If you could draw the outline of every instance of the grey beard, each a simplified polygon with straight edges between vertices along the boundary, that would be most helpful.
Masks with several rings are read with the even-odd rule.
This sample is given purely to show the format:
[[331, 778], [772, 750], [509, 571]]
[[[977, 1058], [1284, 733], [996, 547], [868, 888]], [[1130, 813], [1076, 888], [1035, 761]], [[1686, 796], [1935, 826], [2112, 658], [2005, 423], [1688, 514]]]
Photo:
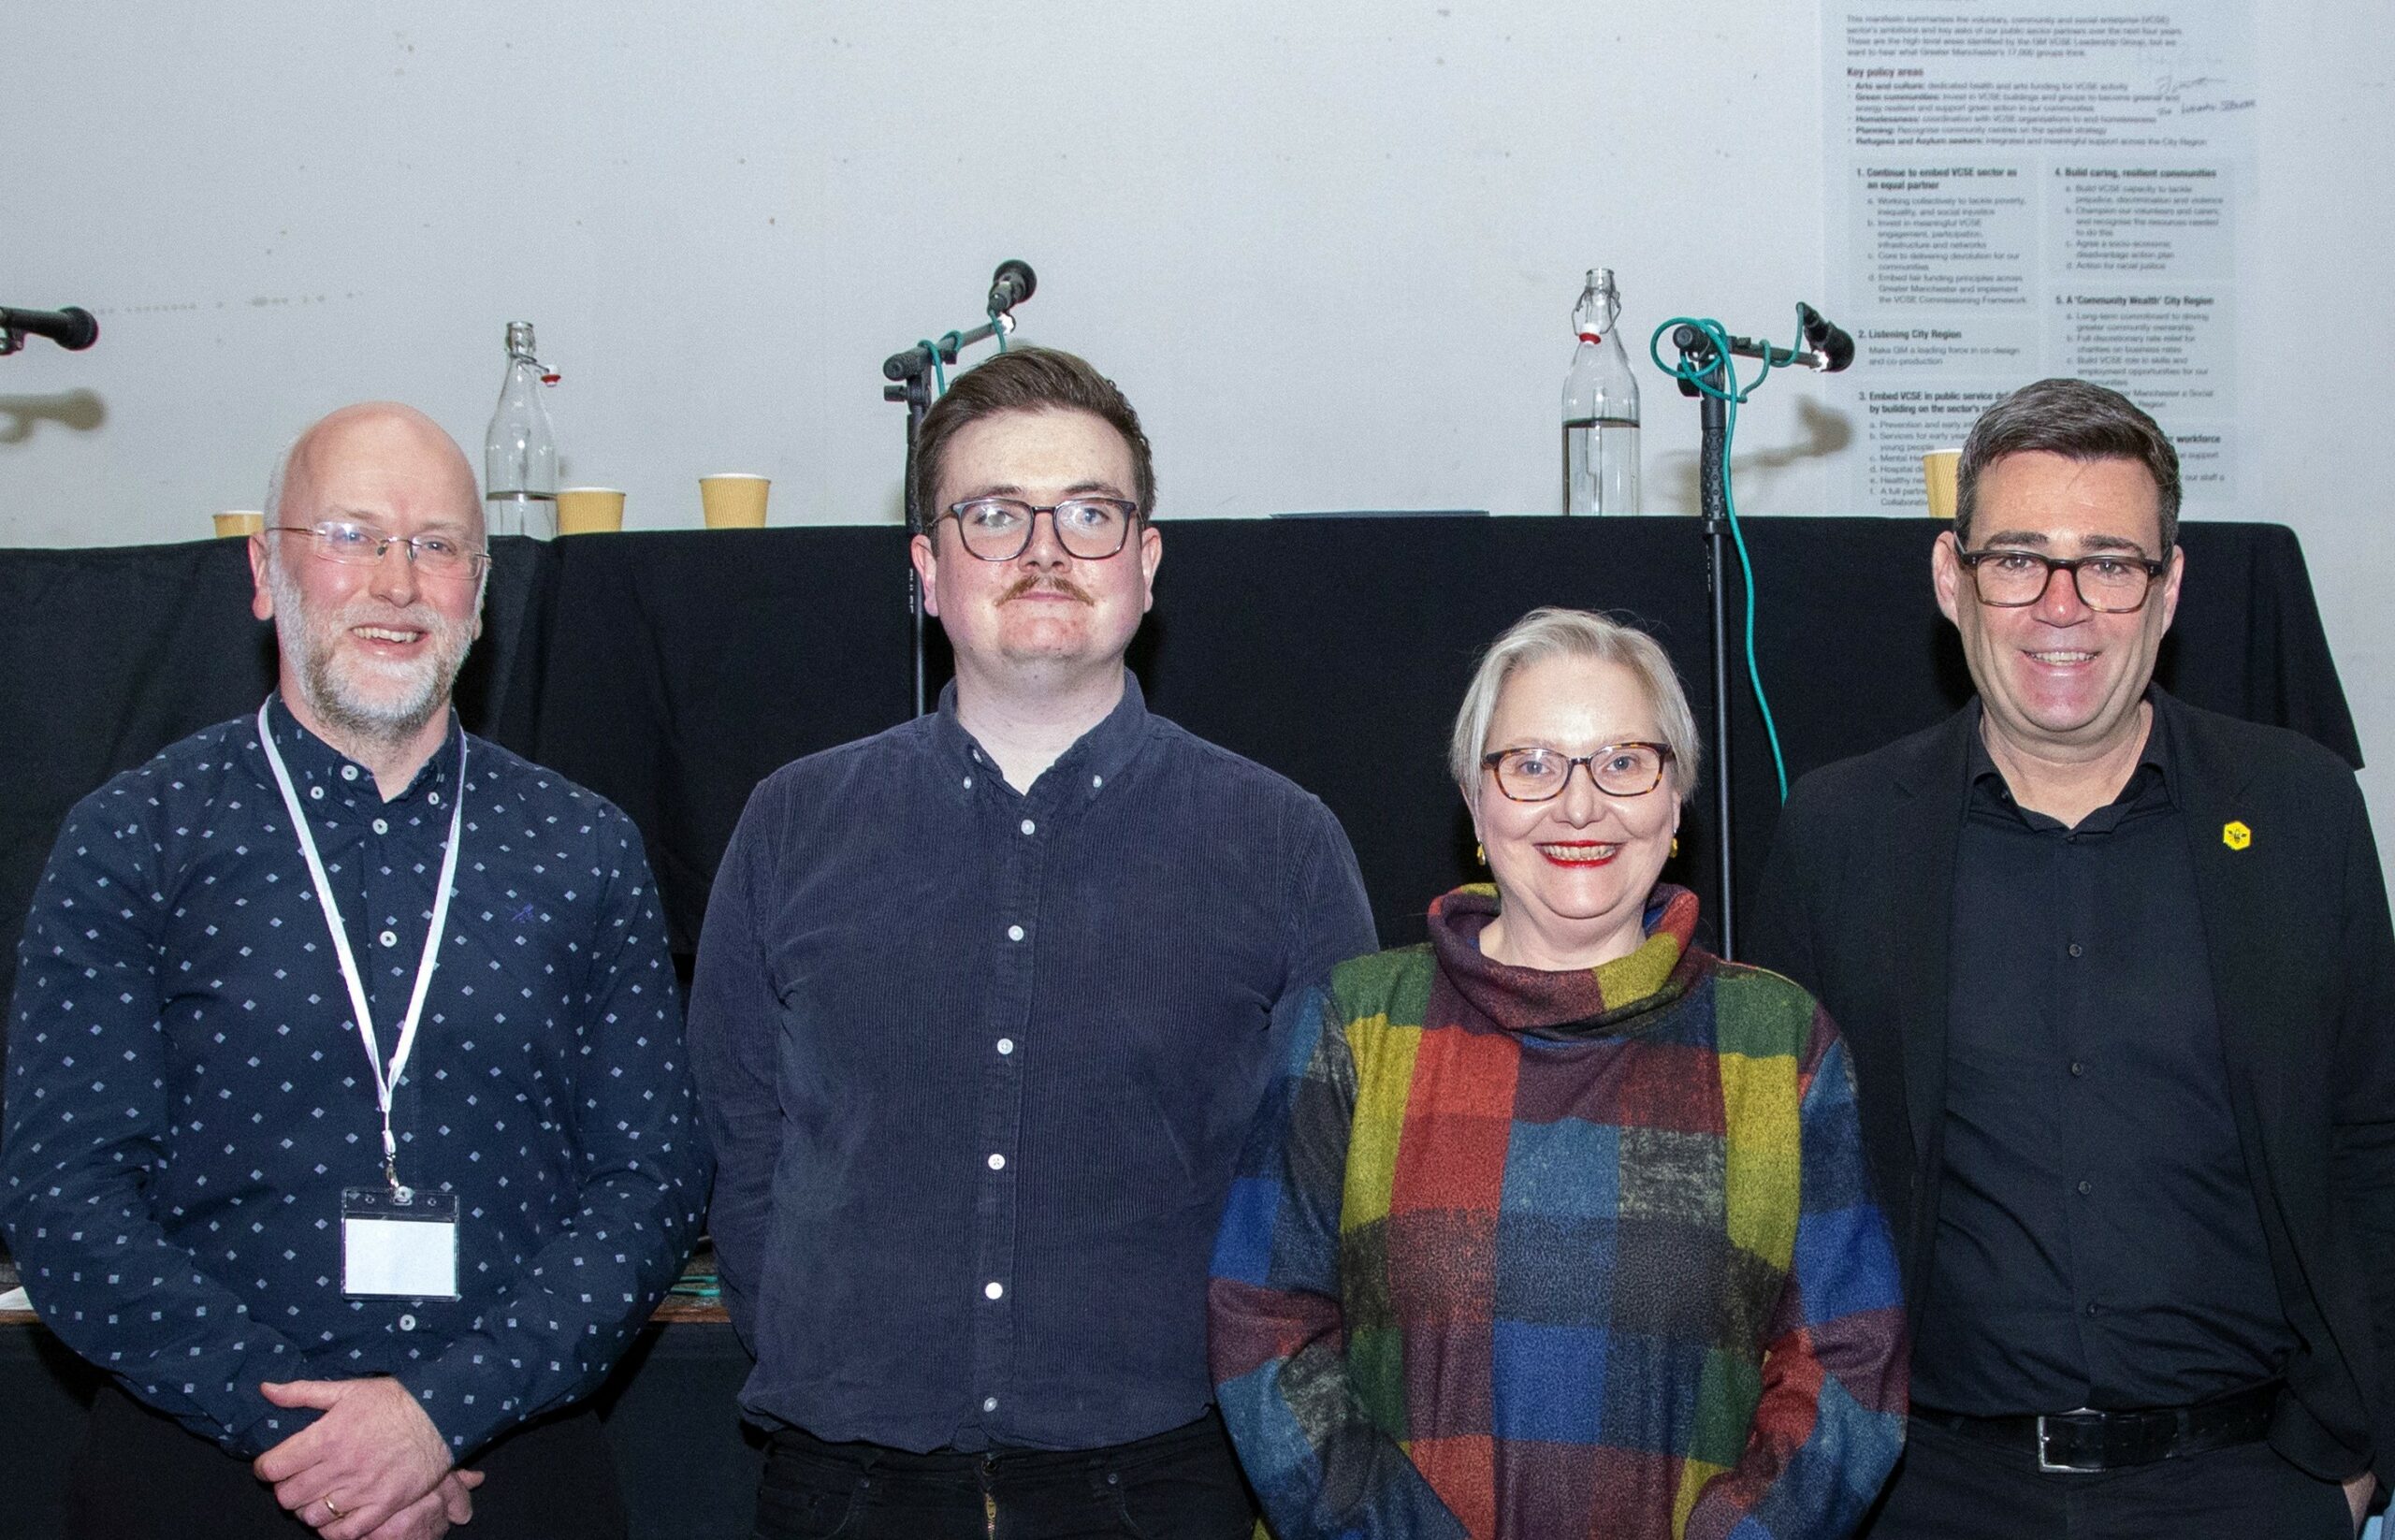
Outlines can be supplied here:
[[[304, 651], [300, 681], [315, 717], [327, 727], [361, 742], [391, 747], [406, 743], [444, 706], [454, 670], [444, 678], [438, 668], [428, 673], [409, 696], [384, 705], [356, 701], [345, 697], [327, 651]], [[286, 647], [291, 644], [278, 627], [279, 638]]]
[[407, 696], [385, 705], [351, 699], [334, 673], [332, 638], [312, 634], [312, 615], [297, 585], [278, 560], [269, 564], [269, 580], [274, 597], [277, 640], [285, 656], [299, 659], [298, 682], [312, 714], [327, 728], [356, 744], [395, 748], [408, 741], [447, 705], [450, 690], [466, 655], [462, 647], [454, 660], [439, 660]]

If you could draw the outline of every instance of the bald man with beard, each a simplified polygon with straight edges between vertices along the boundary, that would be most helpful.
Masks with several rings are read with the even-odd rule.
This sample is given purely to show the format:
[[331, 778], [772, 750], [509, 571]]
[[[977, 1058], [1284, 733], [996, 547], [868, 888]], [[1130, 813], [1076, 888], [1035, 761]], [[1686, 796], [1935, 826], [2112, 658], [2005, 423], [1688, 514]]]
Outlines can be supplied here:
[[449, 696], [479, 623], [488, 557], [473, 473], [452, 440], [420, 412], [380, 402], [338, 411], [300, 435], [269, 487], [268, 527], [251, 541], [255, 615], [277, 628], [280, 685], [257, 712], [195, 734], [86, 797], [67, 817], [27, 922], [12, 1012], [0, 1222], [45, 1324], [109, 1376], [68, 1476], [69, 1532], [77, 1535], [428, 1540], [470, 1520], [476, 1538], [619, 1536], [626, 1524], [594, 1415], [571, 1408], [596, 1387], [662, 1296], [696, 1232], [709, 1170], [692, 1113], [677, 997], [640, 835], [617, 807], [459, 727]]

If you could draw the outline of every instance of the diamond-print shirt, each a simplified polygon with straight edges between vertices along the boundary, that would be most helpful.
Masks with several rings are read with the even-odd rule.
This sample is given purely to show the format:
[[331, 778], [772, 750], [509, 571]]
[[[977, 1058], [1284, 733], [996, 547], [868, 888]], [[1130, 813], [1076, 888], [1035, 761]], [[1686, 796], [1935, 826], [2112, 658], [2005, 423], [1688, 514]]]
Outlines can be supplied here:
[[[709, 1170], [693, 1115], [676, 993], [640, 835], [620, 810], [479, 737], [468, 755], [461, 859], [442, 956], [393, 1110], [400, 1180], [457, 1197], [459, 1300], [351, 1300], [341, 1292], [341, 1192], [382, 1184], [381, 1119], [363, 1046], [315, 894], [250, 716], [191, 736], [79, 803], [59, 836], [26, 924], [10, 1025], [0, 1218], [37, 1312], [66, 1343], [145, 1402], [240, 1455], [255, 1455], [307, 1425], [317, 1414], [269, 1404], [259, 1382], [392, 1373], [409, 1387], [460, 1459], [519, 1422], [594, 1389], [669, 1286], [698, 1228]], [[301, 727], [278, 699], [270, 725], [311, 820], [388, 1059], [425, 946], [460, 762], [458, 726], [400, 796], [384, 803], [372, 776]]]

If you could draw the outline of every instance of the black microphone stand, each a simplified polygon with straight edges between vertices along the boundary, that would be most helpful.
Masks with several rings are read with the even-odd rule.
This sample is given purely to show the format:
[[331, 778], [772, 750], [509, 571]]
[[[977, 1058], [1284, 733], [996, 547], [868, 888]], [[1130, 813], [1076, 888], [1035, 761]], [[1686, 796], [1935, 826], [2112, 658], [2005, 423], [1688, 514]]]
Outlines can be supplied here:
[[[1731, 701], [1726, 596], [1729, 569], [1727, 474], [1729, 380], [1725, 356], [1707, 328], [1683, 324], [1673, 328], [1672, 341], [1681, 354], [1678, 390], [1699, 401], [1701, 433], [1699, 458], [1702, 534], [1706, 544], [1713, 693], [1712, 746], [1716, 776], [1714, 795], [1720, 892], [1718, 927], [1720, 957], [1736, 960], [1732, 780]], [[1774, 367], [1823, 367], [1824, 360], [1818, 352], [1799, 352], [1740, 337], [1721, 336], [1729, 354], [1760, 359]]]
[[[930, 532], [923, 522], [915, 486], [916, 440], [920, 426], [932, 402], [932, 382], [936, 365], [954, 365], [963, 348], [1015, 328], [1010, 312], [993, 312], [987, 324], [961, 333], [951, 331], [934, 341], [920, 342], [887, 358], [881, 368], [886, 379], [893, 383], [884, 385], [884, 400], [907, 406], [904, 487], [906, 523], [910, 534]], [[923, 715], [927, 707], [922, 593], [909, 562], [908, 588], [913, 663], [913, 703], [915, 716]]]

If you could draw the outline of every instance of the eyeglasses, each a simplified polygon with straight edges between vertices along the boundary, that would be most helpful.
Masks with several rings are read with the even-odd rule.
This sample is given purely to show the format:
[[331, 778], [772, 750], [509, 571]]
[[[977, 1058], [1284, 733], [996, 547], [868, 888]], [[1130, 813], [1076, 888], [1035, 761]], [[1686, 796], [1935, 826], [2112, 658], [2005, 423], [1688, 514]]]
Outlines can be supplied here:
[[475, 573], [490, 559], [486, 552], [470, 548], [454, 535], [435, 534], [408, 537], [388, 535], [352, 521], [329, 520], [311, 526], [272, 526], [277, 530], [312, 536], [315, 555], [320, 559], [345, 565], [374, 565], [393, 545], [403, 547], [415, 571], [426, 577], [462, 578]]
[[980, 498], [954, 503], [942, 516], [955, 519], [966, 550], [975, 557], [993, 563], [1014, 560], [1030, 545], [1038, 514], [1050, 514], [1057, 541], [1067, 554], [1078, 559], [1096, 560], [1111, 558], [1122, 551], [1139, 515], [1136, 502], [1108, 498], [1074, 498], [1046, 507], [1007, 498]]
[[1527, 803], [1546, 802], [1562, 794], [1574, 768], [1586, 765], [1591, 783], [1605, 795], [1627, 798], [1645, 794], [1657, 788], [1673, 755], [1667, 745], [1645, 742], [1632, 742], [1604, 747], [1588, 755], [1569, 756], [1552, 748], [1533, 747], [1501, 750], [1484, 755], [1481, 763], [1493, 772], [1499, 790], [1511, 800]]
[[2034, 551], [1993, 548], [1977, 551], [1956, 551], [1956, 559], [1971, 573], [1981, 603], [1996, 607], [2021, 607], [2038, 603], [2047, 591], [2054, 571], [2068, 572], [2079, 599], [2088, 609], [2101, 613], [2132, 613], [2142, 608], [2154, 580], [2167, 571], [2167, 562], [2130, 555], [2104, 554], [2057, 559]]

